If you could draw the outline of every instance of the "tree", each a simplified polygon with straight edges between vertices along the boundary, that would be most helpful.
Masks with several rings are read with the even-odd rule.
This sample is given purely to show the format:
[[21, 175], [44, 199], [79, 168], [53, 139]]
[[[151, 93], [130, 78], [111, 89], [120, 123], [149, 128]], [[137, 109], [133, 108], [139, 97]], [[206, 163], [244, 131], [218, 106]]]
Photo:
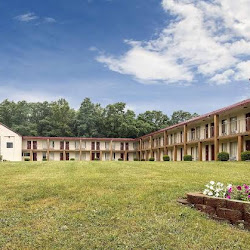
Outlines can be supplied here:
[[[139, 114], [137, 120], [141, 122], [138, 124], [142, 125], [144, 131], [143, 132], [149, 133], [160, 129], [168, 126], [169, 124], [169, 119], [167, 115], [163, 114], [163, 112], [162, 111], [158, 111], [155, 110], [151, 111], [147, 111], [141, 114]], [[148, 125], [143, 125], [142, 123], [146, 123]]]
[[177, 124], [181, 122], [183, 122], [198, 116], [198, 114], [196, 113], [191, 114], [191, 113], [183, 111], [184, 110], [181, 110], [173, 112], [172, 116], [171, 117], [170, 124], [172, 125]]
[[73, 131], [75, 120], [75, 112], [74, 110], [70, 108], [69, 103], [64, 99], [58, 99], [60, 100], [51, 103], [51, 112], [49, 117], [48, 118], [48, 125], [52, 127], [51, 128], [50, 136], [74, 136]]
[[77, 136], [90, 137], [102, 137], [105, 133], [103, 126], [103, 109], [100, 104], [93, 104], [89, 98], [85, 98], [76, 114], [76, 134]]

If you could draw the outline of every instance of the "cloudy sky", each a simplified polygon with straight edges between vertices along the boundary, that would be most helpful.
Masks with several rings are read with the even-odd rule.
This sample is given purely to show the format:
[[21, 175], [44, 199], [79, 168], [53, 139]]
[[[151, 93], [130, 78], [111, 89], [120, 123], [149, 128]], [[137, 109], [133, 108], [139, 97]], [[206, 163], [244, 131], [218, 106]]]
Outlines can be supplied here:
[[61, 97], [65, 98], [77, 109], [84, 97], [89, 97], [94, 101], [104, 105], [120, 101], [126, 102], [131, 109], [138, 113], [147, 110], [157, 109], [169, 114], [174, 110], [183, 109], [201, 114], [250, 97], [250, 0], [90, 0], [43, 0], [12, 0], [0, 1], [0, 101], [5, 99], [34, 101], [55, 100]]

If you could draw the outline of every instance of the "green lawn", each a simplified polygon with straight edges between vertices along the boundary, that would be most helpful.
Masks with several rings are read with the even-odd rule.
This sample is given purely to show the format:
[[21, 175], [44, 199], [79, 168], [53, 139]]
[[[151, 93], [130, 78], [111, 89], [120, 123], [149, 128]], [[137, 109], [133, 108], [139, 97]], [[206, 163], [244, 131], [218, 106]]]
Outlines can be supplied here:
[[249, 249], [250, 233], [236, 228], [226, 223], [220, 223], [210, 219], [205, 215], [193, 209], [181, 205], [176, 202], [176, 198], [185, 196], [186, 192], [202, 190], [204, 185], [211, 180], [220, 181], [225, 183], [242, 184], [250, 181], [250, 163], [232, 162], [225, 163], [215, 162], [172, 162], [168, 163], [146, 162], [38, 162], [9, 163], [0, 163], [0, 249], [118, 249], [239, 249]]

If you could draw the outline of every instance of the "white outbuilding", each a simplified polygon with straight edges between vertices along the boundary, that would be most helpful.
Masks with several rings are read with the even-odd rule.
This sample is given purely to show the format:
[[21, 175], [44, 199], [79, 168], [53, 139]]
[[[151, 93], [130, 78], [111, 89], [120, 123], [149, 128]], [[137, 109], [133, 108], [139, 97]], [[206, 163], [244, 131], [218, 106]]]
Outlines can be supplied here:
[[22, 136], [16, 133], [4, 125], [0, 123], [0, 155], [2, 156], [2, 160], [13, 161], [21, 161], [22, 159]]

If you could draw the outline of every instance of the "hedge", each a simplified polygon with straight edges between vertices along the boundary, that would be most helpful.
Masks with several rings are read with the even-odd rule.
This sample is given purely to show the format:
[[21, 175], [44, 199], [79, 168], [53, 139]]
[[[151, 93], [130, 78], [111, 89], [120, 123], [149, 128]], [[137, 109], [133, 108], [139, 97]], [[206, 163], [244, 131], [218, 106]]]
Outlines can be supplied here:
[[154, 157], [150, 157], [149, 160], [150, 161], [155, 161], [155, 158]]
[[170, 157], [168, 155], [164, 155], [163, 157], [163, 161], [170, 161]]
[[184, 156], [183, 160], [186, 161], [192, 161], [192, 156], [190, 155], [184, 155]]
[[244, 151], [246, 152], [242, 152], [241, 155], [241, 159], [242, 161], [246, 161], [250, 160], [250, 151]]
[[229, 153], [225, 152], [222, 152], [218, 153], [217, 157], [218, 161], [228, 161], [229, 159]]

